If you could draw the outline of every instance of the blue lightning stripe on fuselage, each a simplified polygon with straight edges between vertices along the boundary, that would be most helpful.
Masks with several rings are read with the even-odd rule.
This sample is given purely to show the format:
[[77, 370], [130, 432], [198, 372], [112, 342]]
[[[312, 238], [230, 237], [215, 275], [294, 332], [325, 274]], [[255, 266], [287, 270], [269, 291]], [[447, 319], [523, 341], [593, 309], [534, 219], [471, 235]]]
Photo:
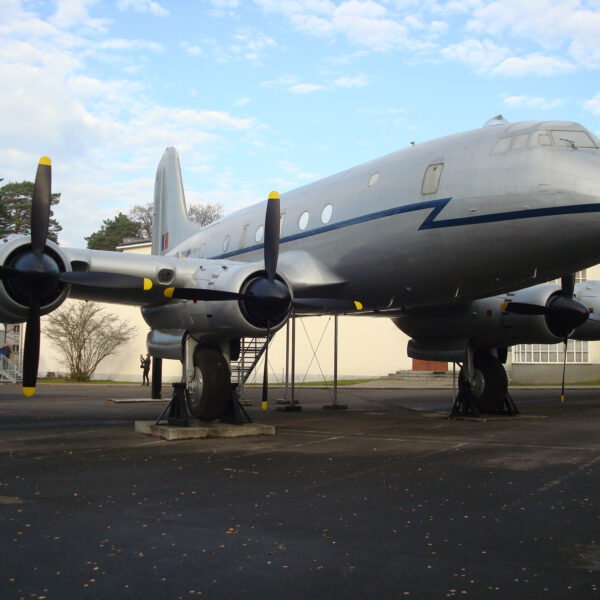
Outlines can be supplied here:
[[[423, 210], [432, 209], [419, 228], [419, 230], [454, 227], [469, 225], [560, 215], [600, 212], [600, 203], [595, 203], [567, 206], [549, 207], [533, 209], [524, 209], [499, 213], [435, 220], [441, 212], [451, 200], [451, 198], [425, 201], [396, 207], [368, 214], [280, 238], [280, 245], [338, 229], [349, 227], [362, 223], [400, 214]], [[262, 249], [264, 244], [260, 243], [255, 245], [211, 257], [215, 259], [229, 258]]]

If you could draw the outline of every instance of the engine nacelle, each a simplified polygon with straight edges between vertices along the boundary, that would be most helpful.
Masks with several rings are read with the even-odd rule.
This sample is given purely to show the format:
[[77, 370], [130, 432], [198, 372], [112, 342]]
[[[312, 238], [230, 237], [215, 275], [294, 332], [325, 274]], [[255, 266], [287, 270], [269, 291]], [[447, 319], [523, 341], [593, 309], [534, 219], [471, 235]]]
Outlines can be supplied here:
[[[165, 330], [185, 330], [198, 341], [213, 342], [242, 337], [264, 337], [266, 333], [266, 324], [259, 319], [254, 318], [252, 307], [241, 297], [239, 300], [215, 301], [173, 301], [167, 304], [142, 308], [142, 315], [152, 329]], [[264, 279], [264, 271], [255, 264], [243, 264], [224, 261], [206, 261], [185, 284], [188, 288], [219, 290], [245, 294], [255, 281]], [[270, 323], [270, 331], [274, 332], [281, 328], [286, 321], [289, 314], [289, 309], [279, 313]], [[276, 281], [287, 291], [289, 287], [286, 281], [278, 277]]]
[[502, 348], [524, 343], [536, 343], [553, 344], [562, 341], [560, 337], [552, 333], [544, 316], [515, 314], [503, 311], [503, 304], [508, 301], [545, 306], [561, 291], [560, 285], [550, 284], [543, 284], [504, 295], [475, 300], [466, 305], [454, 307], [436, 312], [432, 309], [417, 313], [409, 313], [393, 319], [394, 324], [413, 339], [409, 345], [409, 356], [422, 359], [446, 361], [451, 357], [458, 357], [463, 353], [467, 342], [471, 341], [477, 348]]
[[[524, 343], [529, 344], [535, 343], [554, 344], [562, 341], [561, 336], [557, 335], [550, 329], [547, 318], [542, 315], [525, 315], [506, 312], [502, 316], [502, 322], [503, 328], [506, 333], [506, 346], [515, 345]], [[550, 302], [561, 290], [560, 285], [550, 284], [543, 284], [506, 294], [505, 301], [542, 306], [548, 306]]]
[[[22, 296], [12, 283], [10, 278], [0, 280], [0, 322], [9, 323], [19, 323], [27, 320], [28, 308], [28, 299]], [[22, 256], [32, 250], [29, 236], [11, 236], [8, 238], [0, 241], [0, 265], [10, 267]], [[48, 239], [44, 253], [44, 261], [60, 272], [71, 271], [71, 265], [57, 244]], [[60, 306], [68, 296], [70, 285], [60, 284], [51, 293], [40, 298], [41, 305], [40, 310], [41, 315], [48, 314]]]

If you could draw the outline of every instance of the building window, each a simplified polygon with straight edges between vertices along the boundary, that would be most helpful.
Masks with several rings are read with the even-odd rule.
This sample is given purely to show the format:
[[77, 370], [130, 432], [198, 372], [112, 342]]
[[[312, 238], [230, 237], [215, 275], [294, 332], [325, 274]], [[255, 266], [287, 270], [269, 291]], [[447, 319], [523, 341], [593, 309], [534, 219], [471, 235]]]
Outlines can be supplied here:
[[[524, 344], [513, 347], [512, 352], [512, 362], [516, 364], [562, 364], [564, 359], [564, 343], [556, 344]], [[567, 363], [589, 363], [588, 341], [572, 340], [568, 340], [567, 349]]]

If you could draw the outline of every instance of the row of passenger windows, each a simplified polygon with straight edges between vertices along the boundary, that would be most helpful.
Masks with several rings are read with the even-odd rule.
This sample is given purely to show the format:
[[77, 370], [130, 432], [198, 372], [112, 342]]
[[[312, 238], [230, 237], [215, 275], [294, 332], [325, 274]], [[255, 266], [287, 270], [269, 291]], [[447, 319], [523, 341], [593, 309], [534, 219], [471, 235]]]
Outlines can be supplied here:
[[499, 139], [493, 151], [493, 154], [498, 154], [506, 152], [510, 150], [516, 150], [528, 147], [552, 146], [578, 148], [599, 148], [596, 142], [586, 131], [575, 131], [555, 130], [549, 131], [542, 130], [531, 133], [525, 133], [514, 136], [506, 137]]
[[[322, 209], [320, 219], [322, 224], [328, 224], [332, 218], [333, 208], [331, 204], [328, 204]], [[308, 211], [304, 211], [300, 216], [298, 220], [298, 229], [303, 232], [308, 226], [310, 218], [310, 214]], [[255, 232], [255, 243], [262, 243], [264, 236], [264, 225], [259, 225]], [[224, 240], [222, 246], [223, 252], [227, 252], [233, 249], [231, 236], [227, 235]], [[242, 231], [242, 234], [239, 241], [238, 248], [242, 248], [246, 246], [246, 235], [249, 225], [245, 225]], [[284, 212], [280, 217], [280, 233], [283, 226], [285, 216]]]
[[[444, 164], [439, 162], [429, 165], [426, 169], [422, 183], [421, 194], [426, 195], [437, 193]], [[222, 251], [225, 253], [237, 249], [245, 248], [248, 244], [247, 239], [247, 235], [250, 225], [244, 225], [236, 247], [232, 241], [232, 236], [228, 235], [224, 238], [222, 245]], [[333, 213], [333, 208], [332, 204], [328, 204], [323, 207], [320, 216], [320, 222], [325, 225], [331, 221]], [[305, 231], [308, 227], [311, 216], [309, 211], [304, 211], [300, 216], [298, 220], [298, 227], [299, 231]], [[206, 243], [201, 246], [202, 247], [191, 249], [182, 254], [181, 257], [187, 257], [192, 256], [200, 258], [204, 258]], [[261, 224], [256, 228], [254, 237], [255, 243], [262, 243], [264, 236], [264, 226]], [[379, 172], [377, 172], [368, 180], [368, 186], [371, 187], [379, 180]], [[280, 233], [282, 228], [286, 213], [282, 213], [280, 219]]]

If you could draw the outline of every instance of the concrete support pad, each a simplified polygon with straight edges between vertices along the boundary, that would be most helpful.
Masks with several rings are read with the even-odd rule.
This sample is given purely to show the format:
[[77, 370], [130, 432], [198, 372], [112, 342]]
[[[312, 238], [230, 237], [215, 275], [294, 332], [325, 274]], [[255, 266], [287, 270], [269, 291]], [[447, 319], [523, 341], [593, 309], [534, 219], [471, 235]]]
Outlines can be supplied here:
[[152, 402], [161, 402], [165, 403], [170, 401], [170, 398], [155, 399], [153, 398], [143, 397], [145, 398], [108, 398], [107, 401], [112, 403], [119, 404], [133, 403]]
[[247, 423], [239, 425], [235, 425], [217, 422], [213, 423], [205, 423], [201, 422], [195, 423], [187, 427], [173, 426], [164, 424], [158, 425], [153, 421], [135, 421], [135, 431], [141, 433], [157, 437], [161, 437], [167, 440], [177, 440], [207, 438], [227, 438], [242, 437], [264, 435], [275, 435], [275, 426], [256, 423]]

